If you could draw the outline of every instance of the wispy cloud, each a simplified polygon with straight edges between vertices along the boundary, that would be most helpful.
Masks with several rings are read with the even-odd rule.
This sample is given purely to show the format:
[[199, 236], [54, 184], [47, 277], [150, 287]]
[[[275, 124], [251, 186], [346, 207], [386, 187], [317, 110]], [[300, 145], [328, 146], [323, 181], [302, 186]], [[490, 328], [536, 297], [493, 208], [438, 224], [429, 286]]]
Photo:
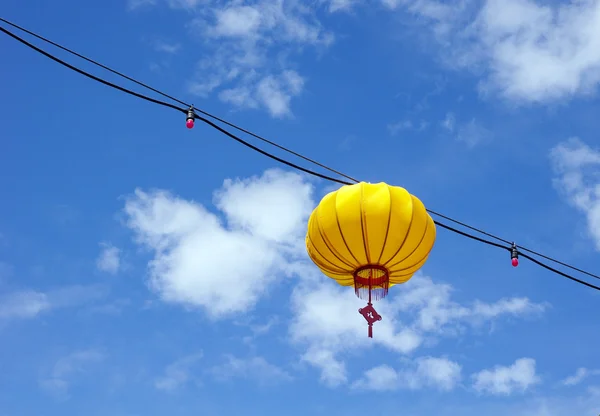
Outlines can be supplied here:
[[27, 290], [11, 292], [0, 295], [0, 320], [25, 319], [34, 318], [42, 313], [57, 309], [77, 306], [92, 302], [102, 298], [107, 294], [106, 288], [99, 286], [69, 286], [45, 292]]
[[483, 370], [473, 375], [473, 386], [476, 391], [483, 393], [488, 393], [494, 395], [509, 395], [518, 392], [524, 392], [534, 385], [540, 383], [541, 379], [536, 375], [536, 363], [534, 359], [528, 358], [522, 358], [515, 361], [515, 363], [509, 366], [497, 366], [492, 369]]
[[101, 243], [102, 250], [96, 262], [97, 268], [101, 271], [111, 274], [116, 274], [119, 270], [121, 266], [120, 255], [121, 250], [111, 244], [107, 243]]
[[291, 381], [293, 378], [288, 372], [268, 362], [262, 357], [257, 356], [244, 359], [238, 358], [228, 354], [225, 358], [225, 363], [213, 367], [210, 371], [217, 380], [224, 381], [239, 378], [247, 379], [258, 383], [262, 385], [269, 385], [275, 383], [287, 381]]
[[34, 291], [23, 291], [19, 292], [16, 292], [2, 296], [0, 300], [0, 319], [25, 319], [37, 316], [38, 314], [51, 308], [52, 304], [51, 304], [47, 294]]
[[220, 99], [237, 107], [254, 108], [264, 108], [274, 117], [282, 117], [291, 115], [291, 100], [300, 95], [304, 88], [305, 77], [299, 73], [292, 59], [308, 46], [320, 50], [329, 46], [334, 40], [333, 34], [323, 29], [310, 7], [295, 1], [288, 2], [265, 0], [257, 0], [246, 4], [209, 2], [204, 12], [196, 17], [191, 26], [193, 33], [202, 36], [208, 49], [213, 51], [199, 61], [197, 79], [189, 85], [190, 91], [195, 94], [204, 96], [216, 92]]
[[69, 398], [69, 388], [74, 379], [79, 375], [87, 373], [92, 366], [105, 358], [104, 354], [98, 350], [92, 349], [87, 350], [78, 351], [59, 359], [53, 366], [48, 376], [40, 380], [40, 386], [58, 399], [64, 400]]
[[447, 131], [453, 135], [457, 141], [464, 143], [469, 149], [483, 143], [488, 142], [493, 138], [493, 133], [474, 118], [472, 118], [467, 122], [457, 122], [456, 117], [452, 112], [447, 112], [445, 119], [441, 122], [441, 126]]
[[[212, 318], [223, 318], [227, 316], [239, 316], [252, 308], [270, 285], [275, 284], [278, 276], [290, 275], [292, 270], [287, 256], [297, 257], [303, 253], [302, 239], [305, 223], [313, 207], [311, 184], [303, 181], [300, 175], [272, 169], [261, 176], [245, 180], [225, 181], [224, 186], [214, 194], [215, 205], [225, 216], [229, 227], [224, 226], [218, 217], [199, 204], [182, 199], [165, 191], [146, 192], [138, 190], [127, 198], [125, 209], [127, 225], [134, 233], [136, 241], [154, 251], [154, 259], [148, 264], [152, 288], [166, 301], [203, 309]], [[215, 284], [215, 276], [228, 275], [228, 285]], [[267, 206], [263, 201], [271, 201]]]
[[127, 0], [127, 6], [129, 10], [134, 10], [145, 7], [153, 6], [157, 4], [159, 0]]
[[164, 375], [156, 379], [154, 384], [156, 389], [171, 392], [183, 386], [189, 382], [195, 381], [197, 384], [199, 381], [196, 376], [192, 374], [194, 366], [203, 358], [203, 352], [199, 352], [187, 356], [174, 362], [166, 367]]
[[600, 63], [600, 48], [597, 43], [600, 38], [600, 1], [573, 1], [544, 4], [530, 0], [485, 0], [480, 2], [469, 0], [456, 0], [448, 1], [426, 0], [415, 2], [400, 0], [382, 0], [384, 5], [394, 10], [419, 17], [423, 29], [431, 33], [431, 39], [442, 47], [436, 49], [449, 67], [471, 71], [483, 77], [479, 89], [484, 95], [494, 94], [517, 103], [547, 103], [595, 92], [600, 81], [600, 73], [596, 70]]
[[443, 120], [441, 124], [443, 128], [450, 132], [454, 132], [454, 131], [456, 124], [456, 120], [455, 116], [452, 112], [448, 112], [446, 115], [445, 119]]
[[321, 381], [328, 385], [335, 386], [348, 382], [348, 375], [343, 357], [348, 350], [357, 350], [377, 345], [400, 354], [413, 353], [428, 339], [462, 334], [468, 329], [509, 316], [523, 317], [538, 316], [544, 312], [548, 305], [535, 303], [526, 298], [505, 298], [492, 303], [476, 301], [469, 305], [462, 305], [451, 299], [452, 286], [445, 284], [436, 283], [428, 277], [417, 276], [412, 278], [410, 286], [387, 301], [379, 302], [378, 311], [386, 316], [386, 320], [377, 323], [376, 337], [371, 340], [365, 337], [366, 328], [362, 321], [347, 319], [346, 314], [365, 305], [352, 292], [337, 288], [329, 282], [322, 282], [318, 289], [300, 287], [295, 289], [292, 299], [294, 318], [290, 326], [291, 341], [303, 347], [303, 360], [321, 370]]
[[154, 45], [155, 49], [160, 52], [164, 52], [170, 54], [174, 54], [178, 52], [181, 48], [181, 44], [177, 43], [168, 43], [164, 41], [157, 41]]
[[410, 389], [415, 390], [425, 388], [433, 388], [444, 391], [449, 391], [455, 388], [462, 378], [462, 369], [459, 364], [446, 358], [426, 357], [422, 357], [415, 360], [406, 368], [398, 371], [387, 365], [382, 365], [371, 369], [365, 372], [364, 377], [352, 384], [353, 389], [384, 391], [391, 391], [399, 389]]
[[556, 176], [553, 182], [557, 189], [567, 200], [571, 204], [583, 213], [586, 217], [589, 234], [595, 240], [596, 248], [600, 251], [600, 150], [593, 149], [578, 138], [571, 138], [554, 147], [549, 154]]
[[579, 367], [574, 374], [568, 377], [561, 381], [562, 384], [566, 386], [574, 386], [579, 384], [583, 382], [587, 378], [591, 376], [595, 376], [600, 375], [600, 370], [594, 369], [588, 369], [583, 367]]
[[391, 135], [394, 136], [401, 132], [406, 130], [421, 131], [425, 130], [428, 127], [429, 123], [423, 120], [422, 120], [415, 125], [411, 120], [405, 119], [407, 120], [402, 120], [388, 125], [388, 130]]

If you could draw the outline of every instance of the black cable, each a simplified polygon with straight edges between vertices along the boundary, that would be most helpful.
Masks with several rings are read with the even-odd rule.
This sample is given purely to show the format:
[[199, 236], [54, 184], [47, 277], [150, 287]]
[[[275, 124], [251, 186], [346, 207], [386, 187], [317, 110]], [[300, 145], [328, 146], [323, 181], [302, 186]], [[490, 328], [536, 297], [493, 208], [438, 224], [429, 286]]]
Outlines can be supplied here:
[[464, 223], [429, 209], [426, 209], [429, 213], [440, 217], [467, 228], [497, 240], [510, 245], [512, 244], [512, 242], [489, 233], [477, 228]]
[[[82, 75], [106, 85], [126, 93], [148, 101], [186, 113], [188, 109], [183, 109], [169, 103], [151, 98], [102, 79], [86, 72], [57, 58], [5, 29], [0, 26], [0, 31], [10, 36], [16, 40], [60, 64]], [[351, 183], [327, 176], [310, 170], [294, 164], [271, 154], [247, 142], [212, 122], [195, 114], [195, 118], [207, 124], [240, 143], [268, 157], [286, 165], [317, 177], [345, 185], [351, 185]], [[562, 272], [547, 265], [523, 253], [518, 253], [523, 257], [550, 271], [594, 289], [600, 290], [600, 287], [591, 284]], [[433, 221], [439, 226], [453, 232], [466, 237], [483, 243], [510, 251], [512, 249], [502, 245], [467, 233], [446, 225], [438, 221]], [[428, 211], [434, 214], [473, 230], [507, 243], [508, 241], [433, 211]], [[533, 252], [528, 249], [523, 249], [555, 262], [582, 272], [593, 277], [597, 276], [581, 270], [567, 264], [543, 255]], [[1, 17], [0, 20], [5, 21]]]
[[11, 26], [32, 36], [71, 54], [87, 61], [123, 78], [135, 83], [141, 86], [172, 100], [189, 108], [191, 106], [176, 98], [162, 92], [148, 85], [134, 79], [124, 74], [87, 57], [76, 52], [55, 42], [33, 32], [7, 20], [1, 17], [0, 20], [1, 21]]
[[[600, 286], [596, 286], [592, 284], [576, 278], [545, 264], [534, 258], [530, 256], [519, 251], [519, 256], [525, 258], [542, 267], [550, 271], [560, 275], [578, 283], [582, 284], [593, 289], [600, 290]], [[483, 239], [461, 231], [454, 228], [446, 225], [437, 221], [433, 221], [436, 225], [458, 234], [463, 236], [483, 243], [489, 245], [500, 248], [506, 250], [510, 252], [511, 248], [502, 245], [488, 240]], [[591, 275], [592, 277], [596, 277], [595, 275]], [[568, 265], [567, 265], [567, 267], [573, 267]], [[542, 255], [542, 257], [547, 257]], [[590, 273], [582, 272], [588, 274]]]
[[577, 271], [581, 273], [600, 280], [600, 276], [597, 275], [578, 268], [574, 266], [570, 265], [558, 260], [542, 254], [530, 249], [520, 246], [519, 247], [519, 252], [526, 251], [532, 254], [543, 258], [571, 269]]
[[[113, 73], [161, 95], [177, 102], [189, 108], [190, 104], [176, 98], [128, 76], [59, 44], [7, 20], [0, 17], [0, 21], [9, 25], [76, 56]], [[194, 109], [198, 112], [236, 129], [252, 136], [262, 141], [314, 164], [348, 179], [358, 184], [358, 180], [287, 148], [265, 138], [250, 131], [200, 109]], [[426, 210], [431, 214], [436, 215], [447, 220], [507, 244], [512, 244], [507, 240], [499, 237], [429, 209]], [[349, 184], [351, 183], [335, 181], [342, 184]], [[21, 38], [13, 36], [18, 40]], [[40, 51], [37, 47], [33, 48]], [[77, 73], [81, 71], [76, 69]], [[25, 43], [29, 46], [33, 45]], [[48, 56], [44, 51], [44, 55]], [[68, 67], [73, 68], [67, 64]]]
[[[356, 179], [339, 171], [329, 167], [317, 161], [302, 155], [292, 150], [278, 144], [252, 132], [248, 130], [238, 126], [234, 124], [200, 109], [196, 109], [196, 111], [238, 130], [256, 138], [260, 140], [284, 151], [316, 165], [325, 169], [331, 172], [339, 175], [357, 184], [359, 181]], [[346, 182], [342, 182], [345, 184], [351, 184]]]
[[[60, 64], [78, 73], [108, 86], [137, 97], [157, 104], [171, 108], [187, 114], [187, 109], [183, 109], [169, 103], [151, 98], [97, 77], [70, 64], [62, 60], [35, 46], [23, 39], [5, 29], [0, 26], [0, 31], [5, 33], [22, 43], [47, 57]], [[211, 126], [227, 135], [242, 144], [268, 157], [293, 168], [317, 177], [342, 184], [351, 184], [345, 181], [315, 172], [285, 160], [269, 153], [255, 146], [232, 134], [206, 119], [196, 115], [196, 118]]]
[[236, 141], [264, 155], [288, 166], [299, 170], [314, 176], [341, 184], [351, 184], [342, 180], [327, 176], [310, 170], [294, 164], [269, 153], [245, 141], [214, 123], [207, 119], [201, 116], [195, 115], [195, 118], [207, 124], [221, 132]]
[[524, 253], [520, 253], [519, 255], [548, 270], [555, 273], [567, 278], [571, 280], [589, 287], [600, 291], [600, 287], [576, 278], [556, 269], [551, 267], [532, 257]]
[[5, 29], [0, 26], [0, 31], [8, 35], [18, 41], [40, 53], [52, 60], [80, 74], [106, 85], [142, 99], [151, 102], [180, 111], [187, 114], [187, 109], [182, 109], [172, 104], [149, 97], [135, 92], [97, 77], [78, 68], [68, 63], [63, 61], [56, 57], [30, 43]]
[[507, 247], [489, 240], [484, 239], [473, 235], [459, 230], [444, 224], [438, 221], [434, 220], [434, 222], [436, 225], [458, 234], [463, 236], [483, 243], [506, 250], [510, 252], [512, 247]]
[[[528, 252], [532, 254], [561, 265], [596, 279], [600, 280], [600, 276], [586, 271], [553, 258], [545, 255], [538, 252], [525, 247], [519, 245], [518, 248], [520, 253], [524, 251]], [[512, 245], [512, 242], [477, 228], [461, 222], [452, 218], [436, 212], [429, 209], [426, 210], [431, 214], [436, 215], [447, 220], [462, 226], [510, 245]]]
[[[137, 80], [109, 67], [44, 37], [22, 27], [5, 19], [0, 17], [0, 21], [52, 45], [58, 48], [106, 70], [112, 73], [163, 96], [189, 108], [191, 105], [187, 103]], [[254, 137], [277, 148], [318, 166], [352, 181], [358, 183], [359, 181], [345, 174], [327, 166], [319, 162], [278, 144], [250, 131], [203, 110], [199, 109], [194, 110], [198, 112], [229, 126]]]

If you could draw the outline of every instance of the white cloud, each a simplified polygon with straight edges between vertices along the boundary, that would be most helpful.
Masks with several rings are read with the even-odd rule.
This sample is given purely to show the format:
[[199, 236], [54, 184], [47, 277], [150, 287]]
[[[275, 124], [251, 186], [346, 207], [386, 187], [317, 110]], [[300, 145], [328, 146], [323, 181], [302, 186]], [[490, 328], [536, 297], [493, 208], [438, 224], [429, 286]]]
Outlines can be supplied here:
[[360, 1], [361, 0], [320, 0], [323, 2], [329, 3], [329, 5], [328, 10], [333, 13], [335, 12], [342, 11], [347, 11], [351, 10], [354, 5]]
[[49, 309], [51, 305], [46, 294], [34, 291], [28, 290], [26, 291], [16, 292], [4, 295], [0, 299], [0, 319], [23, 319], [32, 318], [44, 311]]
[[[375, 306], [384, 319], [374, 325], [374, 339], [367, 338], [367, 324], [357, 311], [365, 302], [357, 298], [351, 288], [341, 288], [324, 279], [295, 288], [292, 298], [293, 321], [290, 326], [290, 335], [292, 342], [306, 347], [302, 359], [321, 371], [321, 381], [332, 387], [348, 382], [348, 375], [342, 356], [351, 352], [380, 346], [400, 354], [409, 354], [423, 344], [425, 338], [456, 334], [468, 325], [476, 325], [505, 316], [537, 316], [545, 310], [546, 305], [533, 303], [527, 298], [502, 299], [494, 303], [474, 302], [472, 306], [461, 305], [451, 300], [451, 285], [437, 284], [427, 277], [418, 274], [405, 284], [392, 291], [386, 300], [378, 302]], [[355, 314], [355, 319], [350, 318], [348, 314]]]
[[[357, 311], [365, 302], [356, 297], [352, 288], [342, 288], [320, 274], [317, 268], [308, 261], [304, 245], [307, 218], [316, 204], [312, 199], [313, 188], [298, 175], [271, 169], [261, 176], [243, 180], [226, 180], [222, 188], [214, 193], [214, 205], [223, 215], [224, 221], [199, 204], [182, 199], [164, 191], [145, 192], [138, 190], [126, 199], [127, 226], [134, 231], [135, 241], [153, 251], [153, 258], [148, 264], [151, 287], [166, 301], [202, 308], [210, 318], [238, 317], [252, 309], [261, 297], [284, 276], [294, 275], [300, 278], [291, 295], [292, 322], [289, 327], [290, 341], [302, 349], [302, 360], [320, 371], [321, 382], [331, 386], [347, 383], [348, 376], [344, 358], [353, 352], [380, 346], [401, 355], [412, 353], [428, 338], [457, 334], [466, 328], [506, 316], [537, 316], [545, 310], [546, 305], [533, 303], [528, 298], [509, 298], [490, 303], [476, 301], [469, 305], [460, 305], [451, 299], [451, 285], [434, 283], [430, 278], [418, 274], [410, 282], [393, 289], [389, 298], [375, 305], [384, 319], [374, 326], [374, 339], [367, 338], [367, 325]], [[424, 365], [434, 361], [420, 361], [416, 371], [424, 372]]]
[[423, 131], [428, 127], [428, 123], [422, 119], [418, 124], [413, 124], [412, 120], [402, 120], [395, 123], [389, 124], [387, 126], [389, 133], [393, 136], [397, 135], [400, 132], [406, 130]]
[[[532, 0], [453, 0], [449, 1], [427, 0], [412, 1], [404, 0], [382, 0], [381, 4], [389, 9], [401, 11], [414, 17], [441, 47], [439, 51], [446, 63], [452, 67], [471, 71], [483, 77], [480, 87], [483, 93], [496, 93], [507, 99], [527, 103], [544, 103], [596, 92], [600, 77], [600, 0], [573, 0], [551, 3]], [[343, 5], [335, 10], [350, 10], [351, 1], [332, 1], [331, 8], [336, 3]], [[372, 7], [371, 3], [359, 1], [365, 7]]]
[[286, 371], [268, 362], [262, 357], [253, 357], [246, 359], [241, 359], [227, 354], [225, 363], [220, 365], [215, 366], [210, 370], [216, 378], [221, 381], [229, 380], [235, 378], [242, 378], [257, 382], [261, 385], [267, 385], [293, 380], [292, 376]]
[[121, 266], [120, 257], [120, 249], [110, 244], [105, 243], [101, 243], [102, 250], [96, 262], [97, 268], [101, 271], [112, 274], [116, 274], [119, 270]]
[[387, 391], [392, 391], [398, 389], [400, 384], [399, 375], [395, 369], [387, 365], [381, 365], [365, 371], [363, 378], [353, 383], [352, 387], [356, 389], [364, 390]]
[[196, 8], [201, 5], [206, 5], [204, 4], [209, 3], [209, 0], [167, 0], [168, 5], [172, 8], [177, 9], [181, 9], [192, 10]]
[[468, 148], [472, 148], [479, 144], [481, 144], [490, 141], [493, 135], [491, 131], [486, 128], [479, 122], [473, 117], [470, 121], [459, 126], [456, 137], [458, 141], [465, 143]]
[[447, 284], [435, 283], [431, 278], [418, 276], [410, 280], [402, 292], [395, 294], [390, 301], [394, 303], [395, 308], [404, 315], [409, 314], [414, 317], [413, 327], [422, 332], [445, 333], [455, 333], [463, 324], [477, 325], [504, 316], [536, 316], [542, 313], [547, 309], [548, 305], [531, 302], [528, 298], [504, 298], [492, 303], [476, 301], [470, 306], [461, 305], [451, 299], [452, 287]]
[[[454, 45], [451, 54], [452, 66], [476, 69], [485, 76], [481, 86], [483, 92], [496, 92], [505, 98], [521, 102], [531, 102], [544, 103], [595, 92], [600, 79], [600, 2], [596, 0], [573, 0], [561, 3], [547, 4], [530, 0], [487, 0], [482, 3], [461, 1], [454, 3], [468, 4], [461, 13], [448, 13], [440, 21], [452, 29], [454, 36], [450, 37]], [[472, 8], [482, 5], [475, 14]], [[477, 16], [470, 21], [470, 16]]]
[[443, 120], [442, 125], [445, 129], [451, 132], [453, 132], [456, 124], [456, 120], [455, 116], [452, 112], [448, 112], [446, 115], [445, 119]]
[[181, 44], [177, 43], [169, 43], [162, 41], [157, 41], [154, 45], [155, 49], [160, 52], [164, 52], [170, 54], [174, 54], [178, 52], [181, 48]]
[[524, 392], [534, 385], [540, 382], [540, 378], [536, 374], [536, 364], [534, 359], [528, 358], [522, 358], [517, 360], [510, 366], [497, 366], [492, 369], [483, 370], [477, 373], [472, 376], [474, 380], [473, 386], [477, 391], [496, 395], [509, 395], [515, 392]]
[[127, 0], [127, 6], [129, 10], [133, 10], [144, 7], [148, 7], [153, 6], [157, 4], [157, 0]]
[[31, 290], [14, 291], [0, 295], [0, 320], [25, 319], [35, 318], [42, 313], [57, 309], [77, 306], [95, 301], [106, 296], [106, 291], [103, 287], [97, 286], [69, 286], [44, 292]]
[[[543, 103], [595, 92], [600, 79], [600, 0], [573, 0], [560, 4], [545, 4], [532, 0], [456, 0], [448, 1], [426, 0], [381, 0], [382, 7], [408, 14], [442, 46], [439, 50], [444, 61], [453, 68], [465, 69], [483, 77], [479, 88], [483, 94], [496, 93], [510, 101]], [[304, 79], [291, 60], [308, 46], [320, 50], [331, 45], [334, 39], [332, 32], [325, 30], [317, 17], [317, 7], [298, 0], [254, 0], [242, 3], [232, 1], [220, 2], [213, 0], [167, 0], [172, 8], [199, 9], [191, 26], [195, 34], [202, 38], [210, 52], [199, 64], [197, 77], [188, 87], [194, 94], [207, 95], [216, 90], [220, 99], [240, 107], [267, 109], [274, 118], [290, 115], [291, 100], [302, 91], [289, 88], [284, 80], [286, 71], [293, 71], [299, 79]], [[329, 12], [348, 12], [374, 5], [363, 0], [321, 0], [316, 4], [326, 4]], [[129, 8], [158, 4], [156, 0], [129, 0]], [[261, 92], [267, 86], [270, 93]]]
[[589, 376], [600, 375], [600, 370], [591, 370], [586, 368], [580, 367], [582, 368], [578, 368], [574, 374], [562, 380], [562, 384], [566, 386], [574, 386], [579, 384], [589, 377]]
[[76, 376], [88, 372], [92, 365], [101, 361], [105, 358], [104, 354], [97, 350], [90, 349], [88, 350], [78, 351], [59, 359], [53, 366], [48, 376], [40, 380], [40, 386], [51, 394], [60, 399], [64, 399], [68, 398], [70, 385]]
[[441, 126], [450, 133], [453, 133], [456, 140], [464, 143], [468, 148], [472, 148], [480, 144], [491, 141], [493, 133], [482, 125], [482, 123], [473, 118], [467, 122], [457, 122], [455, 115], [451, 112], [448, 112], [444, 120], [441, 122]]
[[[296, 343], [308, 344], [308, 348], [303, 355], [303, 360], [320, 369], [322, 381], [332, 387], [346, 382], [348, 377], [344, 363], [336, 357], [337, 352], [365, 349], [374, 344], [379, 344], [399, 353], [407, 353], [413, 351], [422, 341], [420, 336], [409, 328], [403, 328], [396, 320], [394, 312], [387, 303], [379, 302], [377, 309], [385, 318], [374, 327], [374, 339], [367, 339], [367, 325], [357, 311], [366, 303], [356, 297], [352, 289], [335, 287], [332, 282], [322, 282], [312, 286], [295, 288], [292, 298], [293, 320], [290, 327], [291, 340]], [[348, 318], [348, 313], [355, 313], [355, 319]]]
[[171, 392], [183, 386], [189, 382], [195, 380], [198, 382], [192, 373], [193, 368], [203, 356], [202, 352], [192, 354], [176, 361], [166, 367], [164, 375], [156, 379], [154, 384], [156, 389]]
[[305, 232], [305, 224], [314, 204], [312, 200], [312, 186], [296, 174], [270, 169], [261, 176], [245, 180], [225, 181], [223, 188], [214, 194], [215, 204], [225, 215], [226, 224], [200, 204], [184, 200], [165, 191], [146, 192], [138, 190], [127, 198], [125, 206], [127, 225], [135, 234], [136, 242], [153, 251], [155, 257], [148, 265], [151, 286], [165, 301], [180, 303], [190, 307], [201, 307], [212, 319], [246, 312], [282, 278], [295, 272], [297, 266], [290, 260], [301, 256], [305, 258], [305, 250], [301, 243]]
[[290, 59], [308, 46], [320, 49], [328, 47], [333, 41], [333, 35], [324, 30], [309, 6], [298, 1], [256, 0], [243, 5], [233, 2], [213, 2], [193, 21], [192, 30], [202, 36], [211, 52], [199, 62], [197, 79], [189, 85], [191, 93], [205, 96], [217, 90], [220, 99], [236, 106], [250, 108], [264, 108], [274, 117], [290, 116], [291, 112], [291, 100], [302, 93], [305, 81], [304, 77], [298, 73]]
[[421, 357], [412, 362], [408, 368], [398, 371], [387, 365], [382, 365], [371, 369], [365, 372], [363, 379], [359, 380], [353, 384], [353, 388], [364, 390], [389, 391], [396, 390], [401, 388], [414, 390], [428, 387], [444, 391], [450, 391], [461, 381], [461, 365], [446, 358], [426, 357]]
[[412, 122], [409, 120], [402, 120], [395, 123], [390, 124], [388, 125], [388, 129], [391, 135], [394, 135], [403, 130], [405, 130], [409, 129], [413, 127]]
[[[165, 0], [164, 3], [173, 9], [182, 9], [190, 11], [194, 9], [198, 6], [211, 1], [209, 0]], [[129, 10], [135, 10], [139, 8], [146, 7], [150, 7], [155, 6], [162, 2], [158, 0], [127, 0], [127, 6]]]
[[557, 145], [551, 150], [550, 155], [554, 170], [558, 176], [554, 181], [555, 186], [567, 199], [571, 204], [585, 214], [590, 235], [594, 238], [597, 250], [600, 250], [600, 151], [590, 147], [577, 138], [572, 138]]
[[472, 27], [473, 35], [479, 42], [475, 57], [484, 61], [489, 68], [488, 87], [499, 90], [501, 94], [511, 99], [540, 102], [564, 98], [593, 91], [600, 80], [600, 2], [594, 0], [570, 1], [566, 4], [554, 5], [544, 5], [528, 0], [487, 0]]

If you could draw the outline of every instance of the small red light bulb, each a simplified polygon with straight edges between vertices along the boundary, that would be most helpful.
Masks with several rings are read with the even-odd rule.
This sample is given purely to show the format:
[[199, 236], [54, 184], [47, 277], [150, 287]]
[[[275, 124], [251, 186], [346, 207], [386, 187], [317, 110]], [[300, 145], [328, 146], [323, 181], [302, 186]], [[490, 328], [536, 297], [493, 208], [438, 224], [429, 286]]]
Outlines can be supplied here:
[[186, 122], [186, 126], [188, 129], [192, 129], [194, 126], [194, 119], [187, 119]]
[[512, 258], [511, 262], [513, 267], [517, 267], [519, 264], [519, 262], [518, 258]]

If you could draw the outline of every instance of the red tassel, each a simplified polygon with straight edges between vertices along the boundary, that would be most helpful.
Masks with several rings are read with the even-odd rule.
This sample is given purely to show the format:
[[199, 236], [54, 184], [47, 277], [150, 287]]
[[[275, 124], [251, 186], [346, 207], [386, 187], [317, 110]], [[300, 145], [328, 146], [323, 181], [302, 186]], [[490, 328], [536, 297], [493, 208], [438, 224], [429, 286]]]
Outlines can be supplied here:
[[368, 331], [368, 336], [369, 338], [373, 338], [372, 326], [370, 325], [369, 324]]

